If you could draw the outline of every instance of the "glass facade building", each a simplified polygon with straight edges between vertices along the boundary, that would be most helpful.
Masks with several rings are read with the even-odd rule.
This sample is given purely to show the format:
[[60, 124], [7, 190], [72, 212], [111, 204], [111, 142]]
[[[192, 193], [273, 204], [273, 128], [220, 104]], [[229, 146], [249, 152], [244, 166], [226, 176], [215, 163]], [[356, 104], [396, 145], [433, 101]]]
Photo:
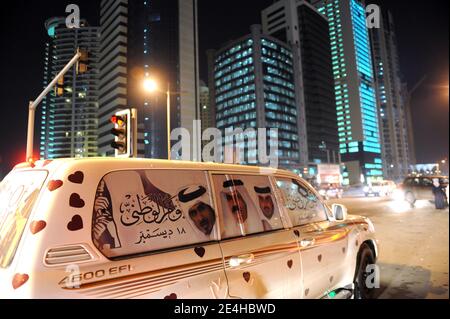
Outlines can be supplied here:
[[79, 48], [86, 49], [89, 55], [88, 72], [79, 75], [73, 67], [64, 77], [64, 83], [59, 83], [61, 94], [56, 95], [53, 91], [45, 97], [40, 108], [40, 158], [45, 159], [98, 157], [97, 133], [98, 125], [97, 117], [98, 107], [98, 82], [99, 78], [98, 67], [100, 35], [99, 28], [89, 26], [86, 21], [82, 21], [79, 29], [67, 29], [65, 18], [48, 18], [45, 25], [49, 39], [45, 47], [44, 70], [44, 88], [48, 85], [73, 57]]
[[[166, 92], [169, 84], [172, 94], [170, 99], [171, 105], [171, 128], [186, 128], [193, 134], [193, 121], [200, 118], [198, 63], [197, 0], [102, 0], [100, 20], [102, 35], [101, 45], [100, 84], [99, 138], [100, 155], [111, 157], [114, 153], [110, 145], [112, 141], [110, 117], [121, 108], [137, 108], [139, 126], [138, 149], [140, 157], [163, 159], [167, 158], [167, 105]], [[143, 84], [146, 78], [152, 78], [158, 83], [160, 92], [149, 93], [144, 91]]]
[[372, 50], [369, 33], [366, 23], [366, 12], [364, 4], [357, 0], [333, 0], [331, 1], [312, 1], [317, 7], [329, 20], [333, 71], [335, 81], [336, 103], [336, 108], [338, 119], [338, 131], [341, 157], [346, 166], [346, 171], [344, 175], [345, 183], [356, 184], [374, 179], [383, 179], [383, 166], [377, 102], [376, 81], [373, 67]]
[[300, 150], [306, 163], [313, 167], [318, 164], [339, 163], [339, 147], [335, 96], [330, 42], [328, 20], [313, 6], [305, 1], [291, 0], [279, 0], [262, 11], [263, 33], [268, 34], [288, 44], [292, 49], [294, 58], [295, 80], [302, 89], [297, 91], [299, 98], [298, 110], [304, 113], [304, 122], [305, 132], [300, 132], [302, 142]]
[[409, 106], [407, 102], [408, 96], [403, 94], [404, 87], [400, 67], [394, 21], [390, 12], [383, 11], [380, 28], [375, 28], [370, 31], [374, 56], [375, 73], [377, 82], [377, 92], [380, 109], [379, 115], [383, 149], [383, 159], [385, 172], [385, 176], [389, 179], [398, 181], [402, 181], [408, 174], [410, 165], [413, 161], [411, 157], [412, 150], [410, 144], [409, 138], [408, 111]]
[[[216, 127], [223, 131], [228, 128], [255, 129], [256, 133], [258, 128], [277, 128], [279, 133], [278, 153], [280, 165], [285, 168], [292, 168], [298, 166], [300, 156], [299, 149], [299, 120], [296, 102], [293, 65], [293, 56], [289, 47], [281, 41], [261, 33], [261, 26], [254, 25], [251, 34], [233, 42], [216, 52], [213, 65], [214, 87], [211, 91], [215, 92], [214, 101], [216, 113]], [[246, 162], [246, 164], [259, 164], [257, 163]], [[249, 139], [256, 138], [252, 135]]]

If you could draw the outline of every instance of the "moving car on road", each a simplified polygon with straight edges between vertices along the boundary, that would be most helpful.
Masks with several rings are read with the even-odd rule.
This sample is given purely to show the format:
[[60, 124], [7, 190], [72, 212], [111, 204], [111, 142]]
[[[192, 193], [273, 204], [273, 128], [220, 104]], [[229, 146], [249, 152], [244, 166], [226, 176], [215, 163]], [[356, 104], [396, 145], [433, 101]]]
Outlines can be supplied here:
[[121, 298], [189, 299], [228, 298], [256, 299], [273, 298], [370, 298], [374, 292], [368, 279], [379, 254], [373, 223], [367, 218], [348, 215], [345, 207], [340, 205], [327, 206], [314, 189], [302, 179], [290, 172], [241, 166], [133, 159], [66, 159], [18, 165], [0, 185], [0, 298]]
[[332, 184], [328, 184], [330, 185], [321, 185], [319, 189], [319, 192], [322, 197], [326, 200], [335, 199], [341, 199], [343, 196], [344, 191], [343, 188], [338, 185]]
[[403, 194], [406, 201], [413, 206], [418, 200], [427, 200], [434, 203], [435, 197], [433, 191], [433, 180], [437, 179], [442, 187], [445, 191], [448, 200], [449, 184], [449, 180], [447, 176], [420, 176], [416, 177], [407, 177], [401, 187], [402, 194]]
[[364, 193], [366, 197], [372, 196], [381, 197], [387, 197], [392, 196], [396, 189], [396, 185], [395, 182], [386, 180], [384, 181], [374, 181], [370, 183], [369, 184], [369, 185], [364, 187]]

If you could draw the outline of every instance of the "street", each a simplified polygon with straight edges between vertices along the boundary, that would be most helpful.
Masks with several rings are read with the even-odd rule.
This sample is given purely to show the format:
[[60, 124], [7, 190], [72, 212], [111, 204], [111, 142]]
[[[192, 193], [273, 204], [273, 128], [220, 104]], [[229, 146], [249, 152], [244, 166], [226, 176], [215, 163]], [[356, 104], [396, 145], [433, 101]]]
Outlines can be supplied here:
[[380, 247], [380, 257], [378, 261], [381, 274], [381, 287], [377, 293], [378, 299], [449, 299], [449, 293], [448, 287], [449, 279], [449, 210], [435, 210], [434, 204], [424, 201], [417, 202], [416, 208], [412, 209], [405, 203], [383, 198], [362, 198], [346, 198], [339, 200], [331, 200], [330, 203], [339, 203], [345, 205], [348, 209], [350, 214], [366, 216], [372, 220], [375, 226]]

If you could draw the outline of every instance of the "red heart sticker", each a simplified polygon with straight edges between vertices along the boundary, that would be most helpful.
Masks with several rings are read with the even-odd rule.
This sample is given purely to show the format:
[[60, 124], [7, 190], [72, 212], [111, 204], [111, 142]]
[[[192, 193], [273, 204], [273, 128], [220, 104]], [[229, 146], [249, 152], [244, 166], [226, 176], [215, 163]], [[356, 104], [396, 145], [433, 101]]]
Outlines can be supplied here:
[[63, 182], [60, 180], [53, 180], [48, 183], [48, 190], [52, 192], [58, 189], [63, 186]]
[[30, 230], [33, 235], [34, 235], [40, 232], [44, 229], [45, 229], [46, 225], [47, 225], [45, 221], [33, 221], [30, 225]]
[[12, 285], [15, 290], [19, 288], [25, 284], [29, 279], [29, 276], [26, 274], [16, 274], [13, 279], [12, 284]]

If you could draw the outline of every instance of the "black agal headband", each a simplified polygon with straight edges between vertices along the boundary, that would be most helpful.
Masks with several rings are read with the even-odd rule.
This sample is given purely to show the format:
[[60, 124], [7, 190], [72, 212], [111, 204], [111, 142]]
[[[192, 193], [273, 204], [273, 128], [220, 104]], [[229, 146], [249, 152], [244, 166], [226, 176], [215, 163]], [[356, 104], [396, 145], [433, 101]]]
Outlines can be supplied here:
[[188, 188], [185, 189], [180, 192], [178, 196], [180, 202], [185, 203], [191, 202], [192, 201], [203, 196], [207, 191], [203, 186], [199, 186], [198, 190], [195, 191], [190, 193], [186, 193], [186, 190], [187, 192]]
[[271, 194], [271, 190], [270, 187], [262, 188], [256, 187], [254, 188], [256, 193], [259, 194]]
[[244, 183], [240, 180], [228, 180], [230, 181], [225, 181], [223, 185], [224, 188], [227, 188], [239, 186], [244, 186]]

